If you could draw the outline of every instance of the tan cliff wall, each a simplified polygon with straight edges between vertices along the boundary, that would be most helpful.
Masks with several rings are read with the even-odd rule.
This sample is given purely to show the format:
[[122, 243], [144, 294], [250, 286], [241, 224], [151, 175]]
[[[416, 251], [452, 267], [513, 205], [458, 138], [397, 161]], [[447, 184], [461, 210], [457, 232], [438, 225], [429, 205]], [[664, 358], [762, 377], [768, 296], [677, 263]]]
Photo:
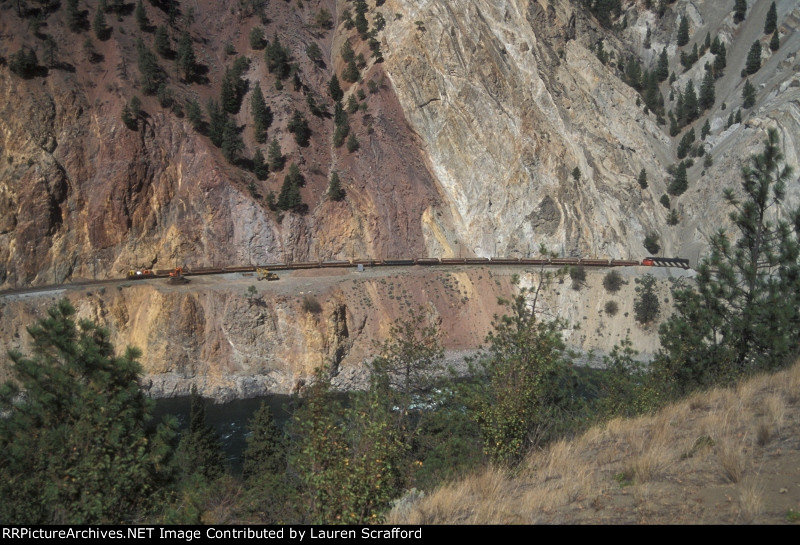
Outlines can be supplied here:
[[[451, 364], [462, 365], [462, 355], [473, 352], [485, 338], [496, 315], [507, 311], [496, 298], [512, 296], [519, 287], [538, 286], [542, 271], [533, 268], [485, 267], [430, 269], [416, 267], [404, 269], [375, 269], [362, 273], [346, 271], [325, 274], [317, 271], [282, 273], [278, 282], [259, 283], [251, 276], [231, 274], [220, 277], [193, 277], [190, 283], [173, 287], [164, 281], [125, 282], [103, 288], [71, 288], [60, 293], [5, 296], [0, 307], [0, 349], [3, 355], [2, 378], [9, 378], [7, 349], [27, 350], [30, 340], [24, 328], [43, 316], [46, 309], [62, 296], [70, 297], [80, 318], [88, 318], [108, 328], [119, 351], [129, 344], [142, 349], [143, 386], [156, 397], [186, 394], [195, 383], [202, 394], [220, 400], [249, 397], [269, 393], [290, 393], [314, 377], [315, 369], [327, 365], [336, 387], [346, 389], [365, 387], [368, 379], [367, 362], [377, 355], [395, 319], [407, 319], [412, 311], [423, 314], [426, 323], [437, 327]], [[617, 294], [608, 294], [601, 284], [606, 271], [589, 270], [586, 283], [575, 290], [568, 276], [554, 277], [542, 291], [537, 304], [543, 319], [561, 318], [569, 324], [563, 335], [570, 348], [601, 355], [628, 336], [645, 358], [657, 350], [657, 323], [643, 328], [633, 319], [634, 277], [653, 269], [627, 268], [619, 270], [626, 282]], [[671, 309], [668, 276], [683, 273], [660, 270], [658, 289], [664, 319]], [[610, 299], [618, 303], [619, 311], [611, 317], [603, 309]], [[309, 311], [305, 298], [320, 304], [319, 312]], [[256, 287], [257, 295], [249, 292], [250, 286]]]

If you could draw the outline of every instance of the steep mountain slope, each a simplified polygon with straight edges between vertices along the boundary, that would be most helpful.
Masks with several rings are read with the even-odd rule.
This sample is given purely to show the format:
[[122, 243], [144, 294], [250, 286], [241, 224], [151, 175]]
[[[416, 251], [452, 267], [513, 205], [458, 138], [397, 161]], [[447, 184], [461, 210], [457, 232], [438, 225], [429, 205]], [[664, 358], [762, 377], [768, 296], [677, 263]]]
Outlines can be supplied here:
[[[760, 148], [768, 127], [778, 127], [787, 164], [800, 166], [800, 8], [792, 0], [777, 0], [779, 48], [772, 52], [763, 26], [770, 1], [750, 2], [745, 20], [734, 22], [732, 1], [617, 2], [507, 0], [448, 2], [441, 0], [192, 1], [156, 0], [141, 2], [149, 22], [138, 23], [135, 3], [109, 2], [105, 34], [91, 30], [100, 2], [0, 2], [0, 289], [89, 279], [122, 278], [131, 267], [202, 266], [365, 257], [537, 254], [540, 244], [561, 255], [641, 258], [654, 250], [643, 245], [647, 234], [659, 241], [661, 253], [696, 259], [705, 251], [708, 235], [728, 222], [721, 191], [739, 184], [742, 160]], [[322, 362], [331, 362], [339, 347], [328, 338], [338, 313], [367, 332], [340, 363], [357, 370], [403, 310], [391, 293], [342, 293], [316, 322], [300, 311], [302, 292], [266, 303], [274, 315], [243, 299], [241, 284], [214, 298], [199, 281], [182, 288], [187, 296], [164, 296], [142, 285], [129, 305], [141, 311], [104, 315], [97, 305], [75, 305], [110, 325], [116, 342], [140, 345], [150, 374], [175, 374], [178, 382], [212, 376], [271, 376], [255, 388], [289, 391]], [[457, 339], [449, 348], [466, 349], [478, 344], [497, 308], [482, 303], [495, 289], [472, 275], [469, 289], [431, 310], [431, 316]], [[717, 56], [705, 47], [706, 36], [727, 48], [727, 67], [714, 72], [715, 102], [670, 134], [670, 124], [690, 80], [698, 90]], [[597, 288], [591, 297], [554, 290], [548, 310], [600, 333], [604, 292]], [[224, 102], [223, 86], [235, 66], [242, 66], [238, 105], [227, 115], [241, 148], [214, 145], [209, 101]], [[46, 303], [14, 304], [5, 307], [4, 346], [21, 346], [23, 327]], [[604, 347], [595, 334], [571, 333], [570, 344], [585, 349], [609, 349], [631, 324], [617, 317]], [[694, 130], [685, 192], [670, 191], [680, 142]], [[743, 108], [744, 68], [754, 41], [761, 43], [761, 67], [746, 78], [756, 87], [755, 105]], [[252, 101], [258, 84], [272, 115], [264, 143], [256, 140]], [[667, 71], [647, 105], [644, 77], [629, 78], [632, 65], [653, 74], [664, 51]], [[267, 156], [271, 141], [278, 142], [284, 161], [259, 180], [253, 162], [257, 149]], [[276, 206], [294, 164], [306, 182], [297, 189], [303, 205]], [[152, 53], [164, 91], [147, 94], [145, 49]], [[193, 77], [186, 77], [177, 56], [185, 35], [194, 49]], [[650, 354], [657, 348], [655, 332], [633, 329], [635, 347]], [[296, 111], [309, 125], [307, 145], [291, 133]], [[339, 174], [345, 191], [341, 201], [326, 194], [331, 173]], [[409, 301], [426, 304], [428, 296], [419, 283], [411, 280]], [[127, 125], [122, 114], [139, 98], [142, 113]], [[798, 178], [787, 187], [788, 204], [800, 203]], [[334, 74], [343, 90], [339, 109], [330, 91]], [[676, 46], [681, 18], [687, 20], [687, 44]], [[684, 70], [680, 60], [697, 46], [699, 58]], [[273, 65], [277, 43], [284, 55], [285, 73]], [[26, 73], [19, 62], [33, 50], [37, 59]], [[202, 123], [191, 119], [189, 104], [200, 104]], [[157, 37], [166, 35], [168, 47], [156, 56]], [[252, 31], [261, 30], [266, 43], [251, 40]], [[275, 334], [270, 323], [283, 323], [285, 334]], [[248, 396], [256, 390], [237, 385], [231, 388]], [[361, 298], [376, 306], [355, 310]], [[699, 146], [703, 124], [711, 131]], [[244, 333], [246, 323], [263, 334]], [[648, 187], [637, 182], [644, 170]], [[632, 305], [632, 285], [624, 305]]]
[[[409, 122], [422, 139], [455, 220], [452, 239], [479, 255], [524, 255], [542, 243], [565, 254], [625, 256], [648, 252], [642, 245], [646, 231], [660, 233], [665, 254], [697, 256], [709, 233], [724, 223], [728, 211], [721, 203], [721, 188], [737, 184], [740, 161], [761, 144], [767, 124], [779, 126], [789, 164], [797, 164], [798, 112], [798, 8], [794, 2], [778, 2], [782, 47], [772, 54], [762, 28], [769, 2], [756, 2], [743, 23], [733, 24], [732, 2], [673, 2], [660, 16], [641, 2], [624, 2], [614, 30], [604, 29], [573, 1], [517, 1], [456, 3], [433, 0], [387, 2], [401, 16], [387, 29], [387, 68]], [[676, 228], [666, 225], [667, 212], [658, 202], [669, 182], [668, 167], [676, 161], [674, 151], [681, 134], [671, 139], [654, 114], [641, 106], [635, 90], [622, 82], [621, 65], [633, 56], [642, 59], [645, 69], [654, 69], [659, 52], [666, 47], [675, 81], [661, 85], [662, 95], [683, 90], [690, 77], [699, 90], [705, 63], [715, 57], [708, 52], [683, 74], [678, 53], [704, 41], [705, 35], [718, 36], [728, 49], [728, 68], [716, 84], [716, 103], [691, 125], [697, 133], [707, 117], [713, 129], [706, 145], [715, 165], [703, 172], [702, 159], [689, 171], [689, 190], [675, 205], [682, 220]], [[756, 38], [763, 42], [763, 67], [751, 79], [759, 88], [756, 108], [744, 112], [744, 123], [726, 129], [724, 123], [732, 109], [740, 106], [743, 81], [739, 74], [750, 46]], [[678, 18], [685, 13], [690, 22], [690, 42], [680, 50], [675, 44]], [[611, 60], [604, 64], [592, 51], [601, 39]], [[642, 191], [635, 181], [644, 168], [650, 187]], [[648, 27], [653, 30], [649, 47], [644, 47]], [[581, 172], [577, 181], [570, 174], [576, 166]]]
[[[202, 265], [365, 256], [435, 255], [528, 255], [542, 244], [564, 255], [639, 256], [650, 252], [641, 245], [647, 233], [659, 234], [664, 254], [698, 256], [709, 233], [724, 223], [727, 212], [719, 199], [723, 187], [736, 184], [741, 159], [758, 147], [768, 124], [778, 126], [789, 164], [798, 164], [798, 7], [789, 0], [777, 2], [781, 47], [772, 54], [762, 28], [768, 1], [753, 2], [743, 23], [733, 23], [732, 2], [679, 1], [646, 10], [644, 2], [622, 2], [605, 29], [580, 2], [511, 0], [500, 2], [389, 1], [365, 4], [370, 33], [362, 37], [352, 23], [353, 1], [324, 2], [144, 3], [150, 25], [142, 32], [134, 21], [132, 4], [117, 14], [109, 13], [110, 38], [100, 41], [87, 29], [97, 4], [82, 3], [83, 31], [69, 31], [67, 8], [31, 9], [20, 18], [12, 1], [2, 4], [3, 67], [0, 71], [3, 123], [0, 143], [5, 159], [0, 166], [0, 279], [4, 286], [61, 282], [76, 278], [118, 276], [132, 266]], [[641, 104], [639, 93], [625, 82], [624, 64], [634, 58], [653, 71], [663, 48], [676, 79], [659, 86], [662, 98], [682, 92], [690, 78], [699, 90], [706, 64], [715, 58], [701, 46], [707, 34], [721, 40], [728, 50], [728, 67], [716, 81], [716, 103], [671, 139], [664, 119]], [[232, 117], [244, 143], [233, 165], [180, 114], [191, 99], [203, 105], [220, 94], [225, 74], [239, 55], [249, 58], [240, 108]], [[680, 223], [667, 225], [668, 210], [658, 203], [669, 184], [678, 141], [690, 127], [698, 133], [707, 119], [712, 130], [704, 143], [713, 167], [698, 159], [689, 170], [688, 192], [672, 201]], [[137, 39], [151, 49], [156, 27], [165, 29], [171, 49], [159, 62], [163, 82], [178, 107], [167, 108], [143, 92]], [[355, 107], [346, 124], [359, 143], [357, 152], [336, 146], [328, 84], [336, 73], [345, 92], [342, 101]], [[301, 192], [307, 213], [269, 211], [268, 194], [278, 195], [290, 164], [297, 163], [306, 182]], [[755, 107], [742, 110], [743, 120], [728, 127], [725, 119], [741, 106], [743, 79], [739, 74], [753, 40], [762, 41], [762, 68], [749, 78], [758, 88]], [[288, 50], [291, 76], [278, 84], [261, 49], [251, 49], [248, 37], [255, 27]], [[258, 82], [274, 117], [263, 145], [254, 140], [250, 99]], [[273, 137], [280, 143], [285, 163], [261, 182], [249, 171], [256, 148], [265, 153]], [[180, 77], [174, 51], [184, 30], [193, 40], [199, 75], [189, 82]], [[37, 49], [40, 65], [27, 80], [10, 71], [15, 54]], [[119, 113], [134, 96], [143, 100], [139, 130], [126, 129]], [[296, 110], [307, 119], [311, 132], [308, 146], [297, 145], [288, 125]], [[345, 82], [344, 42], [361, 60], [358, 83]], [[344, 179], [346, 198], [339, 203], [325, 196], [328, 177], [334, 170]], [[677, 58], [698, 43], [704, 55], [684, 73]], [[678, 49], [675, 36], [681, 13], [689, 20], [689, 43]], [[644, 169], [650, 185], [644, 190], [635, 182]], [[312, 98], [324, 112], [314, 116], [307, 99]], [[58, 44], [53, 54], [46, 49], [48, 35]], [[371, 38], [383, 55], [371, 54]], [[32, 31], [37, 14], [45, 24]], [[312, 61], [308, 45], [319, 47]], [[600, 43], [608, 59], [599, 59]]]
[[[361, 146], [354, 154], [331, 144], [333, 121], [308, 114], [307, 97], [312, 96], [331, 113], [334, 104], [327, 97], [327, 83], [342, 62], [331, 50], [353, 34], [340, 26], [336, 32], [314, 26], [315, 15], [325, 9], [336, 14], [336, 4], [326, 0], [299, 6], [276, 1], [265, 8], [264, 24], [250, 11], [217, 2], [184, 2], [173, 24], [166, 13], [146, 3], [150, 31], [139, 31], [129, 10], [115, 18], [108, 14], [111, 36], [102, 42], [88, 30], [74, 33], [67, 28], [65, 8], [41, 14], [46, 23], [36, 35], [27, 28], [35, 14], [20, 18], [9, 1], [2, 5], [3, 55], [7, 62], [0, 72], [3, 123], [0, 144], [4, 159], [0, 167], [0, 281], [5, 287], [61, 282], [76, 278], [116, 277], [135, 266], [171, 267], [180, 262], [193, 266], [361, 255], [425, 254], [420, 217], [439, 200], [438, 192], [390, 90], [379, 85], [360, 102], [364, 107], [350, 116], [350, 125]], [[159, 57], [162, 78], [181, 110], [193, 98], [204, 106], [210, 98], [217, 99], [225, 72], [235, 60], [224, 51], [227, 44], [251, 59], [244, 77], [251, 91], [259, 81], [274, 116], [267, 138], [279, 140], [285, 164], [261, 183], [247, 168], [257, 146], [252, 133], [249, 92], [234, 119], [246, 146], [236, 164], [229, 164], [207, 138], [197, 133], [187, 119], [160, 105], [155, 96], [144, 96], [136, 42], [139, 37], [150, 49], [155, 26], [168, 28], [173, 51], [182, 32], [187, 31], [193, 40], [199, 76], [189, 83], [180, 79], [175, 61]], [[277, 36], [289, 51], [301, 86], [296, 90], [289, 79], [279, 92], [261, 51], [249, 49], [248, 34], [257, 25], [270, 38]], [[301, 193], [309, 213], [276, 214], [268, 209], [266, 195], [279, 193], [290, 164], [297, 162], [306, 181]], [[40, 63], [31, 78], [23, 78], [9, 70], [18, 51], [39, 50]], [[286, 127], [295, 110], [304, 112], [311, 129], [310, 145], [300, 147]], [[343, 179], [348, 198], [339, 204], [324, 197], [329, 175], [335, 169]], [[127, 129], [120, 114], [134, 96], [143, 100], [138, 130]], [[53, 61], [42, 59], [43, 37], [50, 34], [58, 45]], [[312, 62], [304, 50], [308, 43], [318, 43], [324, 60]], [[87, 27], [97, 4], [89, 1], [81, 13]], [[363, 78], [381, 80], [381, 68], [370, 64]], [[347, 96], [367, 87], [344, 84]], [[353, 38], [356, 48], [369, 54], [365, 44]]]

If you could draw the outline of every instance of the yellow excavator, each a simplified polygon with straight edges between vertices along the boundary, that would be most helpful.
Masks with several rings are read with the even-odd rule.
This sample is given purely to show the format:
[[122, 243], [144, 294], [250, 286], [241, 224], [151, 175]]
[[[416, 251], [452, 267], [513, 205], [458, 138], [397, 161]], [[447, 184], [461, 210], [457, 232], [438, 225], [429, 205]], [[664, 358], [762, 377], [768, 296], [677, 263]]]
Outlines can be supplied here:
[[257, 280], [261, 281], [262, 280], [269, 280], [267, 281], [279, 280], [278, 274], [271, 272], [265, 268], [257, 268], [256, 273], [257, 271]]

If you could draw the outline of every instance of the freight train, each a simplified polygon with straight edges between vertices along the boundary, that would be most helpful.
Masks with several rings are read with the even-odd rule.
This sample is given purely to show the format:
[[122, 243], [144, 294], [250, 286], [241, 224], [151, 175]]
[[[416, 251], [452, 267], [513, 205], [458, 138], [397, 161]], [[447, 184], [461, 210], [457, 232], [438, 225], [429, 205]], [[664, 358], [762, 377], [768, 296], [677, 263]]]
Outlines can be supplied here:
[[544, 257], [538, 258], [507, 258], [503, 257], [441, 258], [426, 257], [422, 258], [396, 258], [339, 260], [275, 263], [260, 265], [194, 268], [158, 269], [132, 269], [128, 271], [127, 279], [173, 278], [179, 269], [183, 276], [209, 275], [239, 272], [255, 272], [259, 269], [265, 269], [269, 271], [292, 270], [324, 268], [374, 267], [381, 266], [430, 266], [453, 265], [513, 265], [611, 267], [640, 266], [653, 266], [690, 268], [688, 259], [679, 258], [647, 257], [640, 261], [634, 260]]

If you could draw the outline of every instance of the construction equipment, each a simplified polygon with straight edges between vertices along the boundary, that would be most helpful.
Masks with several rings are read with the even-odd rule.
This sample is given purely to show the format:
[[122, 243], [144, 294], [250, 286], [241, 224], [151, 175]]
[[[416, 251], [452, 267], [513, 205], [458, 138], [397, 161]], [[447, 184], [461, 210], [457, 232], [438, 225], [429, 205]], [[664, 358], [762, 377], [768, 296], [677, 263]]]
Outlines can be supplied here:
[[185, 271], [183, 267], [178, 266], [169, 272], [169, 282], [172, 284], [181, 284], [189, 282], [184, 276]]
[[279, 280], [279, 276], [276, 273], [272, 272], [265, 268], [257, 268], [256, 273], [257, 271], [257, 280], [263, 280], [265, 279], [269, 281]]
[[128, 271], [128, 279], [135, 280], [141, 279], [154, 278], [156, 274], [152, 270], [148, 269], [133, 269]]

